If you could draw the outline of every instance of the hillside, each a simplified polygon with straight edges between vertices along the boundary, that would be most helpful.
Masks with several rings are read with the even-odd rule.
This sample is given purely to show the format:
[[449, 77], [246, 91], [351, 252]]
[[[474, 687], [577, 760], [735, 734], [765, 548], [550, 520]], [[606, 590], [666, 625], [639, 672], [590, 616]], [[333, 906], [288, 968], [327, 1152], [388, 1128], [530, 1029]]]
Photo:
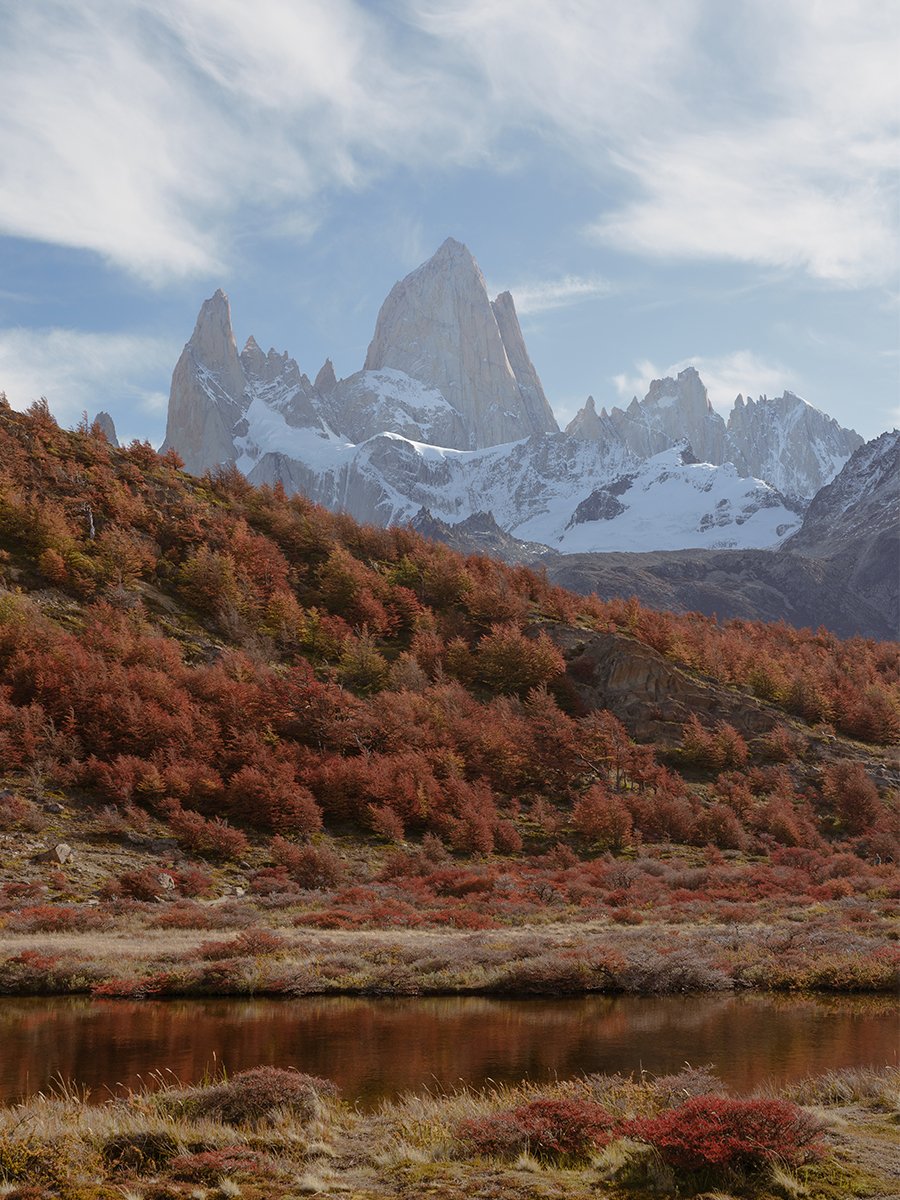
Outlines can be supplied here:
[[[575, 596], [527, 569], [457, 554], [407, 529], [366, 527], [277, 488], [254, 488], [234, 469], [196, 480], [143, 443], [114, 449], [98, 426], [65, 432], [39, 404], [23, 415], [0, 407], [0, 725], [3, 900], [8, 934], [99, 927], [122, 916], [151, 929], [163, 903], [184, 928], [209, 928], [214, 896], [238, 898], [236, 924], [278, 919], [323, 928], [426, 925], [489, 929], [541, 920], [642, 924], [666, 895], [668, 920], [778, 918], [781, 905], [819, 904], [859, 899], [876, 949], [892, 893], [897, 837], [898, 646], [756, 623], [659, 614], [631, 600]], [[848, 950], [829, 925], [830, 970], [859, 975], [858, 986], [883, 986], [890, 959]], [[36, 986], [15, 956], [0, 965], [0, 989]], [[732, 980], [748, 966], [716, 959], [715, 971]], [[229, 985], [180, 981], [175, 990]]]

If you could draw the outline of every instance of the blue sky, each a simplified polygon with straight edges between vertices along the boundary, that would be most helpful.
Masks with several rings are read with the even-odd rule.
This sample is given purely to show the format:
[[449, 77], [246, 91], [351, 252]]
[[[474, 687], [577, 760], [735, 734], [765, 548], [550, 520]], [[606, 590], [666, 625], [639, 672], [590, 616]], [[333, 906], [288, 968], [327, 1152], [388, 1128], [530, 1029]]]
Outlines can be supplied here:
[[492, 289], [513, 291], [532, 358], [562, 423], [593, 393], [599, 404], [625, 403], [653, 378], [693, 361], [723, 412], [738, 392], [778, 394], [787, 387], [869, 438], [896, 423], [898, 388], [898, 211], [900, 11], [894, 3], [862, 0], [350, 0], [41, 0], [0, 5], [0, 67], [9, 105], [0, 124], [0, 386], [18, 408], [44, 393], [64, 424], [106, 407], [123, 435], [161, 441], [170, 373], [203, 299], [221, 285], [230, 295], [236, 336], [289, 350], [311, 376], [329, 355], [342, 376], [361, 367], [379, 305], [393, 284], [452, 235], [470, 245]]

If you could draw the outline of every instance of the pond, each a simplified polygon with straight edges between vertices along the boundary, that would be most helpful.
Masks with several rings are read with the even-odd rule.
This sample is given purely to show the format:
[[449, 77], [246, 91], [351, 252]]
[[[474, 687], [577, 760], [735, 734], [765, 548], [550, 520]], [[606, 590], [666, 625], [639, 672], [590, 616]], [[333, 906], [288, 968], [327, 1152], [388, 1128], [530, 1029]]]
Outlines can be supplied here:
[[675, 1072], [685, 1064], [711, 1066], [735, 1091], [746, 1092], [768, 1081], [782, 1083], [837, 1068], [898, 1063], [898, 1008], [892, 999], [698, 995], [672, 998], [593, 997], [555, 1001], [472, 998], [395, 999], [311, 998], [296, 1000], [229, 999], [169, 1001], [100, 1001], [83, 998], [7, 998], [0, 1000], [0, 1101], [10, 1102], [46, 1088], [55, 1077], [90, 1089], [95, 1101], [162, 1071], [188, 1083], [224, 1066], [229, 1073], [260, 1064], [290, 1066], [335, 1080], [346, 1099], [366, 1107], [406, 1091], [529, 1079], [539, 1081], [594, 1072]]

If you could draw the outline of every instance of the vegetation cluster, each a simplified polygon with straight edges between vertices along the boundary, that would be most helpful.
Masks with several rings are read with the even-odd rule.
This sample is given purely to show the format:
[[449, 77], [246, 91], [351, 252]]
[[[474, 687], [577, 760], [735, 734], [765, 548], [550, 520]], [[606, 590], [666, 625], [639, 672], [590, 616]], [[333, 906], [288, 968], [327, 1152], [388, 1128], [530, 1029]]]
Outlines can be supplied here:
[[[597, 923], [609, 933], [643, 925], [646, 944], [698, 923], [730, 929], [747, 958], [737, 965], [712, 937], [702, 963], [731, 985], [885, 988], [897, 964], [886, 927], [898, 900], [896, 860], [900, 824], [888, 749], [900, 733], [899, 646], [774, 625], [655, 613], [632, 600], [603, 601], [564, 592], [533, 571], [457, 554], [406, 529], [365, 527], [277, 488], [254, 488], [234, 469], [196, 480], [142, 442], [114, 449], [95, 426], [62, 431], [41, 403], [22, 415], [0, 403], [0, 784], [0, 830], [9, 872], [0, 895], [4, 939], [30, 937], [0, 960], [0, 988], [11, 991], [100, 989], [101, 994], [248, 989], [246, 962], [275, 962], [290, 949], [270, 941], [296, 930], [434, 929], [487, 932], [527, 923]], [[551, 635], [558, 626], [614, 636], [744, 700], [764, 727], [754, 734], [698, 707], [650, 743], [601, 703], [582, 657], [566, 657]], [[190, 947], [191, 967], [148, 959], [135, 976], [111, 978], [34, 941], [112, 929], [244, 931], [232, 942]], [[593, 964], [573, 953], [568, 989], [560, 961], [548, 975], [563, 990], [634, 987], [624, 960]], [[819, 932], [805, 953], [763, 953], [759, 924], [774, 925], [789, 915]], [[261, 989], [304, 991], [268, 970], [254, 976]], [[57, 841], [75, 856], [47, 862]], [[449, 969], [444, 987], [467, 986]]]
[[452, 1200], [487, 1194], [501, 1200], [603, 1196], [619, 1200], [648, 1195], [724, 1195], [770, 1200], [807, 1196], [836, 1200], [852, 1195], [886, 1198], [892, 1185], [879, 1165], [878, 1151], [889, 1144], [888, 1126], [896, 1105], [896, 1071], [856, 1071], [805, 1082], [795, 1096], [732, 1097], [708, 1071], [688, 1068], [674, 1076], [632, 1078], [596, 1075], [543, 1087], [532, 1085], [404, 1098], [363, 1113], [344, 1104], [326, 1080], [268, 1066], [186, 1087], [172, 1080], [98, 1104], [66, 1087], [0, 1113], [0, 1175], [7, 1200], [110, 1200], [124, 1196], [150, 1200], [282, 1200], [303, 1195], [351, 1195], [358, 1199], [433, 1194]]

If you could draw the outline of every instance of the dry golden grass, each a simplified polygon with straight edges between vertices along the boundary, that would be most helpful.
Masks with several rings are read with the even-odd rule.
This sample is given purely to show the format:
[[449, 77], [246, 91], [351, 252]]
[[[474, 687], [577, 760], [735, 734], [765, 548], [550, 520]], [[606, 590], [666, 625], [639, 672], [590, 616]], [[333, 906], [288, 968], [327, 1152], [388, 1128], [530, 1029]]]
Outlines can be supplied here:
[[[210, 1119], [198, 1114], [204, 1094], [238, 1083], [221, 1078], [189, 1090], [175, 1085], [158, 1092], [145, 1091], [96, 1106], [75, 1089], [63, 1087], [21, 1105], [0, 1110], [0, 1197], [22, 1190], [35, 1200], [275, 1200], [311, 1195], [391, 1198], [429, 1196], [449, 1200], [486, 1196], [501, 1200], [577, 1200], [647, 1196], [650, 1187], [671, 1195], [672, 1180], [648, 1146], [618, 1138], [577, 1167], [566, 1167], [525, 1152], [510, 1162], [467, 1158], [454, 1133], [461, 1121], [487, 1117], [539, 1098], [597, 1097], [626, 1117], [660, 1111], [669, 1084], [602, 1077], [541, 1087], [530, 1085], [407, 1096], [366, 1115], [323, 1093], [313, 1112], [275, 1108], [249, 1119]], [[888, 1072], [855, 1072], [843, 1082], [835, 1075], [807, 1085], [811, 1095], [868, 1097], [868, 1111], [857, 1102], [853, 1135], [842, 1134], [845, 1157], [788, 1172], [777, 1163], [763, 1174], [719, 1186], [681, 1181], [679, 1194], [722, 1200], [727, 1196], [765, 1200], [843, 1200], [856, 1193], [877, 1200], [890, 1196], [891, 1131], [880, 1113]], [[865, 1167], [874, 1145], [879, 1147], [882, 1175]], [[854, 1136], [864, 1149], [853, 1163]]]

